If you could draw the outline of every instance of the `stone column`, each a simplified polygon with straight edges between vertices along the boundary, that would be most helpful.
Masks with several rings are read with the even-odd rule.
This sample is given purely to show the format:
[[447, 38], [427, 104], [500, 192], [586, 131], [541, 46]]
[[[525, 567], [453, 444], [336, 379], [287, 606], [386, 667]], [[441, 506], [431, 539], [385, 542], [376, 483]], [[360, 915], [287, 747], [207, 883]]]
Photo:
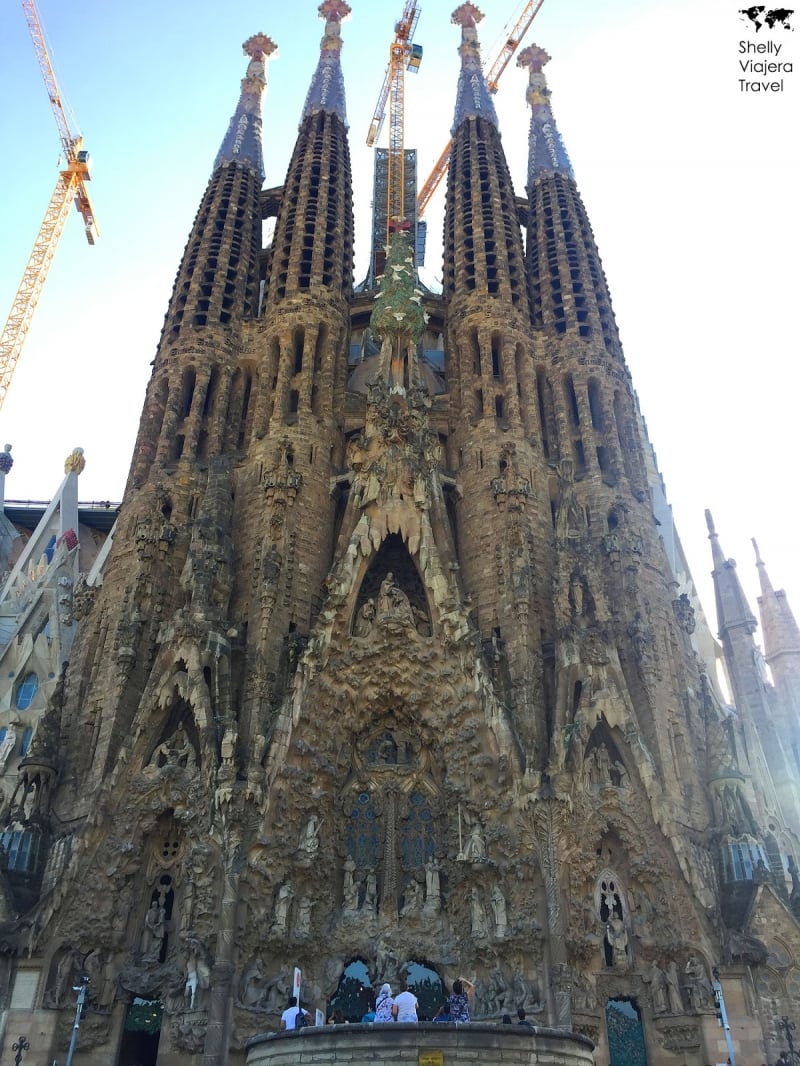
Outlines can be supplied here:
[[238, 902], [240, 874], [244, 859], [240, 841], [234, 827], [230, 829], [225, 858], [225, 873], [219, 919], [215, 964], [212, 972], [206, 1037], [201, 1066], [223, 1066], [227, 1063], [232, 1019], [232, 993], [235, 968], [233, 958]]
[[540, 864], [543, 876], [546, 899], [548, 959], [547, 999], [550, 1024], [557, 1028], [572, 1029], [570, 972], [567, 959], [565, 921], [560, 882], [560, 866], [558, 852], [558, 844], [564, 812], [562, 802], [552, 794], [548, 795], [550, 788], [548, 783], [542, 789], [535, 803], [533, 818]]

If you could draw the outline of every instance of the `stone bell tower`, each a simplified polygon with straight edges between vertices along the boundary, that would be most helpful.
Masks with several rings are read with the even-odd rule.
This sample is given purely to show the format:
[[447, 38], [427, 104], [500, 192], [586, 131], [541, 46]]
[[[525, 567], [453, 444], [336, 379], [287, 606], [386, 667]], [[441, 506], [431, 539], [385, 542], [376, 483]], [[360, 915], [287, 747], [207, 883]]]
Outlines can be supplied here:
[[[650, 448], [617, 331], [600, 256], [552, 110], [543, 48], [525, 48], [530, 151], [524, 198], [517, 197], [481, 62], [478, 7], [464, 2], [451, 17], [461, 36], [445, 214], [443, 293], [421, 284], [403, 223], [397, 219], [382, 277], [353, 286], [354, 216], [342, 65], [345, 0], [323, 0], [323, 37], [283, 187], [264, 193], [261, 104], [274, 43], [261, 33], [245, 41], [246, 76], [178, 270], [149, 384], [121, 512], [105, 567], [74, 590], [79, 634], [20, 773], [4, 831], [9, 865], [0, 941], [9, 955], [9, 1025], [30, 1024], [41, 1061], [61, 1058], [72, 1033], [75, 981], [89, 976], [91, 1000], [77, 1040], [84, 1064], [219, 1066], [266, 1060], [296, 1035], [247, 1042], [277, 1030], [298, 968], [304, 1005], [358, 1023], [381, 984], [414, 986], [422, 1021], [430, 1020], [458, 977], [470, 982], [473, 1028], [455, 1028], [458, 1042], [485, 1034], [487, 1064], [499, 1063], [496, 1024], [521, 1009], [539, 1029], [573, 1030], [594, 1042], [597, 1065], [703, 1066], [729, 1054], [716, 1029], [714, 971], [718, 968], [741, 1058], [761, 1062], [776, 1054], [775, 1010], [789, 1011], [800, 957], [797, 800], [797, 626], [760, 565], [770, 675], [752, 645], [755, 622], [711, 529], [721, 628], [732, 693], [697, 650], [713, 644], [688, 582], [672, 572], [653, 509]], [[11, 865], [27, 854], [25, 905], [14, 901]], [[270, 247], [260, 247], [264, 216], [277, 219]], [[335, 1026], [324, 1054], [336, 1062]]]

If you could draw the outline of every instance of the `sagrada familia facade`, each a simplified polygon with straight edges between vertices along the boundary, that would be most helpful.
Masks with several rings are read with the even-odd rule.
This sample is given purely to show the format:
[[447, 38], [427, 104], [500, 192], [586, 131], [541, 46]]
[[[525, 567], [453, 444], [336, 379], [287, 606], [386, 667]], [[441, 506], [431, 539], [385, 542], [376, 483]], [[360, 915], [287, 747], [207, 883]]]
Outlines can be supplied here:
[[[299, 968], [305, 1006], [358, 1023], [375, 988], [408, 980], [429, 1019], [457, 976], [472, 982], [472, 1019], [494, 1023], [522, 1008], [535, 1025], [575, 1031], [594, 1041], [597, 1066], [703, 1066], [732, 1058], [748, 1066], [776, 1061], [800, 1007], [800, 747], [800, 635], [783, 592], [774, 591], [759, 557], [765, 660], [754, 640], [756, 621], [709, 518], [722, 661], [658, 508], [659, 480], [623, 353], [597, 248], [550, 105], [542, 48], [526, 47], [519, 61], [529, 69], [530, 151], [525, 199], [512, 188], [492, 100], [481, 73], [477, 7], [465, 2], [452, 15], [462, 37], [444, 226], [443, 292], [421, 285], [407, 231], [399, 221], [375, 284], [353, 284], [354, 217], [341, 56], [344, 0], [324, 0], [325, 31], [284, 186], [264, 192], [260, 112], [272, 40], [257, 34], [243, 46], [250, 64], [177, 274], [147, 392], [123, 503], [98, 567], [77, 566], [81, 529], [54, 534], [38, 568], [12, 570], [3, 597], [24, 603], [2, 721], [32, 693], [32, 657], [69, 632], [70, 648], [50, 677], [47, 703], [21, 759], [3, 731], [4, 795], [0, 913], [4, 1046], [25, 1035], [33, 1061], [61, 1060], [74, 1034], [79, 1063], [155, 1066], [244, 1064], [250, 1038], [276, 1028]], [[73, 455], [63, 491], [75, 502], [82, 458]], [[76, 992], [90, 978], [87, 1008], [75, 1031]], [[262, 249], [263, 217], [275, 217], [273, 242]], [[35, 592], [49, 575], [53, 597]]]

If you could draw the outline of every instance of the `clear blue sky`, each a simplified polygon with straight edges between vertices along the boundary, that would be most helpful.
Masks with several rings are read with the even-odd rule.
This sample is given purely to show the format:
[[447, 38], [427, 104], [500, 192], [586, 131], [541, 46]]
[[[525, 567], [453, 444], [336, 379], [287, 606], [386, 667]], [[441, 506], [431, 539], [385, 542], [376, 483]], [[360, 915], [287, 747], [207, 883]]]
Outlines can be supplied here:
[[[546, 0], [528, 35], [554, 56], [547, 69], [556, 114], [600, 247], [627, 358], [678, 523], [707, 611], [712, 611], [704, 507], [712, 508], [726, 553], [735, 557], [754, 609], [756, 584], [750, 536], [756, 536], [776, 587], [785, 586], [800, 615], [800, 569], [795, 528], [798, 399], [798, 292], [800, 71], [786, 75], [783, 94], [742, 94], [739, 40], [781, 43], [781, 59], [800, 61], [800, 33], [764, 30], [758, 35], [737, 15], [738, 0]], [[89, 248], [77, 213], [70, 216], [0, 420], [0, 437], [14, 445], [15, 468], [7, 479], [7, 498], [48, 499], [61, 481], [64, 457], [78, 444], [86, 450], [81, 499], [119, 499], [126, 477], [145, 388], [177, 266], [246, 67], [240, 44], [253, 32], [267, 32], [280, 48], [270, 65], [264, 116], [267, 185], [282, 184], [323, 29], [315, 2], [141, 0], [135, 6], [89, 0], [76, 5], [37, 0], [60, 82], [95, 161], [92, 192], [102, 236]], [[60, 146], [20, 4], [11, 1], [0, 9], [0, 133], [5, 152], [0, 269], [0, 315], [9, 309], [55, 182]], [[354, 15], [344, 24], [344, 68], [356, 185], [358, 274], [365, 273], [372, 166], [365, 140], [403, 0], [351, 0]], [[407, 146], [419, 148], [421, 173], [426, 176], [449, 135], [458, 65], [459, 30], [449, 23], [455, 0], [421, 0], [416, 41], [425, 47], [421, 70], [407, 78]], [[523, 193], [527, 134], [524, 73], [511, 64], [502, 80], [496, 104], [517, 193]], [[489, 60], [524, 5], [517, 0], [484, 0], [479, 34]], [[440, 276], [441, 194], [429, 207], [429, 271]]]

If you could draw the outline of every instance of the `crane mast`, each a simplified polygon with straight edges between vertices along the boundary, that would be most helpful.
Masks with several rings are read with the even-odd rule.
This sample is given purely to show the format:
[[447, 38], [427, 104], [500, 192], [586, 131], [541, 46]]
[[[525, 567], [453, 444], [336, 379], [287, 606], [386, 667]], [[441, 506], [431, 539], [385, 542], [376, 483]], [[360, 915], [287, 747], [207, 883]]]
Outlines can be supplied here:
[[[484, 75], [488, 89], [493, 94], [497, 92], [499, 79], [513, 56], [545, 0], [529, 0], [509, 34], [505, 38], [502, 48], [492, 64], [486, 69]], [[420, 218], [426, 209], [433, 195], [448, 169], [452, 140], [450, 138], [435, 164], [430, 174], [419, 191], [417, 199], [417, 217]]]
[[[395, 24], [395, 37], [390, 47], [389, 62], [367, 136], [367, 144], [373, 147], [381, 131], [386, 117], [388, 103], [389, 125], [389, 144], [387, 160], [386, 193], [386, 218], [384, 246], [388, 245], [391, 229], [405, 221], [405, 194], [404, 93], [406, 69], [413, 71], [418, 70], [422, 56], [422, 47], [412, 43], [420, 13], [416, 0], [406, 0], [401, 19]], [[373, 272], [380, 273], [380, 266]]]
[[0, 339], [0, 407], [4, 401], [33, 317], [34, 312], [73, 202], [83, 218], [86, 236], [90, 245], [94, 244], [98, 234], [92, 205], [86, 185], [91, 176], [91, 158], [83, 146], [83, 137], [72, 132], [60, 94], [34, 0], [22, 0], [22, 6], [61, 141], [64, 163], [20, 283]]

